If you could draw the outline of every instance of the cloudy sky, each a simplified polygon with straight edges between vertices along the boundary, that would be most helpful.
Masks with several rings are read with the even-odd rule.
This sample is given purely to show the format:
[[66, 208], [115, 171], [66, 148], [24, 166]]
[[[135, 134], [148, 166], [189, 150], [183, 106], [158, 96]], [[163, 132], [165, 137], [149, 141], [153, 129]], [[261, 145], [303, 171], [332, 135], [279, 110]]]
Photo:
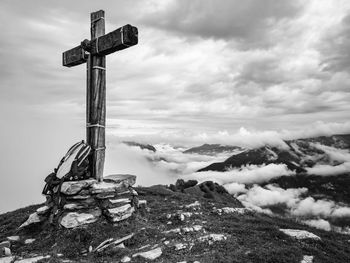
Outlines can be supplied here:
[[15, 182], [35, 175], [43, 177], [57, 162], [71, 144], [85, 137], [85, 65], [72, 68], [62, 68], [61, 53], [77, 45], [89, 36], [89, 13], [101, 9], [106, 11], [106, 32], [129, 23], [139, 28], [139, 45], [107, 57], [107, 141], [128, 137], [152, 142], [170, 140], [176, 143], [187, 143], [191, 141], [207, 141], [255, 134], [260, 138], [277, 135], [291, 137], [350, 132], [350, 123], [348, 119], [350, 111], [350, 59], [350, 2], [346, 0], [245, 0], [193, 0], [95, 1], [1, 0], [0, 5], [0, 69], [1, 155], [0, 166], [3, 170], [1, 176], [5, 181], [0, 191], [9, 195], [15, 187], [22, 190]]

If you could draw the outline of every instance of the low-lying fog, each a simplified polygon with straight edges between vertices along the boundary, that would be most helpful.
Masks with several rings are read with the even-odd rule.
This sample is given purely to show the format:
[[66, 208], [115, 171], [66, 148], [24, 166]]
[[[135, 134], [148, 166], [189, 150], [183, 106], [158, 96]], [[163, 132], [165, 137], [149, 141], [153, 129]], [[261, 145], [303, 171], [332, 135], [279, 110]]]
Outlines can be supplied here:
[[[270, 184], [263, 187], [258, 184], [283, 176], [294, 176], [295, 172], [288, 169], [285, 164], [250, 165], [221, 172], [211, 171], [199, 172], [195, 171], [214, 162], [221, 162], [235, 153], [225, 153], [211, 156], [206, 155], [182, 153], [186, 148], [174, 147], [168, 144], [155, 144], [156, 152], [140, 148], [135, 146], [131, 147], [124, 144], [116, 144], [110, 148], [106, 158], [106, 174], [110, 174], [116, 171], [120, 173], [131, 173], [137, 175], [137, 184], [145, 186], [174, 183], [177, 179], [181, 178], [186, 180], [195, 179], [201, 182], [208, 180], [214, 181], [224, 186], [228, 192], [234, 195], [246, 206], [265, 213], [272, 213], [266, 206], [281, 205], [285, 207], [292, 217], [302, 218], [304, 223], [327, 230], [331, 230], [331, 226], [327, 219], [350, 217], [350, 207], [327, 200], [316, 200], [308, 195], [308, 188], [297, 188], [283, 189], [275, 185]], [[334, 166], [328, 165], [317, 165], [307, 171], [322, 176], [335, 176], [340, 173], [350, 172], [350, 153], [345, 150], [322, 146], [317, 146], [323, 148], [333, 161], [342, 163]]]

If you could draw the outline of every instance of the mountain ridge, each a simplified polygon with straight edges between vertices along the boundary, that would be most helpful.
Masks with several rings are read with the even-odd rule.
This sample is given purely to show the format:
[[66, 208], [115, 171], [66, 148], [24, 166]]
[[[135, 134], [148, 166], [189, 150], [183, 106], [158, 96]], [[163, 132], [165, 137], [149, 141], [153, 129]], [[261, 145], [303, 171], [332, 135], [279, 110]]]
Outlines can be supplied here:
[[284, 141], [289, 148], [286, 148], [266, 145], [258, 148], [248, 149], [240, 153], [231, 156], [224, 161], [211, 164], [198, 170], [198, 172], [209, 171], [226, 171], [233, 168], [239, 168], [246, 165], [258, 165], [275, 163], [276, 164], [285, 164], [289, 169], [294, 171], [297, 173], [302, 173], [306, 172], [305, 168], [314, 166], [317, 163], [321, 161], [328, 164], [330, 161], [325, 151], [316, 146], [318, 144], [341, 149], [350, 149], [350, 134], [341, 135], [323, 136], [303, 139], [289, 140]]

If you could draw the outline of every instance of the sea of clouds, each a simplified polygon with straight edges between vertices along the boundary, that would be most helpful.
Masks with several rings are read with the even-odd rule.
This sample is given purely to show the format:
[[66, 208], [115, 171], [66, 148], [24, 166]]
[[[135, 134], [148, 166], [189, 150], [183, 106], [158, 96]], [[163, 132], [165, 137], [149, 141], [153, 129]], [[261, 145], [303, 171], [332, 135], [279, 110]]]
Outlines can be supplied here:
[[[224, 172], [209, 171], [199, 172], [196, 171], [214, 162], [221, 162], [232, 155], [240, 152], [211, 155], [189, 154], [182, 153], [189, 147], [175, 147], [170, 144], [155, 144], [156, 152], [134, 146], [128, 146], [122, 143], [109, 145], [106, 158], [106, 174], [110, 174], [114, 171], [121, 173], [131, 173], [137, 175], [137, 185], [148, 186], [158, 184], [168, 184], [175, 183], [177, 179], [194, 179], [200, 182], [211, 180], [223, 185], [229, 193], [237, 197], [244, 205], [260, 212], [272, 214], [270, 207], [277, 206], [283, 206], [291, 217], [298, 218], [306, 224], [329, 231], [332, 227], [328, 221], [335, 218], [350, 217], [350, 207], [343, 204], [338, 204], [330, 200], [316, 200], [308, 194], [308, 188], [297, 188], [283, 189], [276, 185], [269, 184], [264, 186], [260, 185], [280, 176], [294, 176], [296, 172], [289, 170], [285, 164], [249, 165], [238, 168], [234, 168]], [[349, 151], [322, 145], [317, 144], [313, 145], [327, 154], [332, 164], [320, 164], [307, 169], [308, 173], [323, 176], [334, 176], [350, 171], [350, 155]], [[256, 146], [260, 146], [259, 142]]]

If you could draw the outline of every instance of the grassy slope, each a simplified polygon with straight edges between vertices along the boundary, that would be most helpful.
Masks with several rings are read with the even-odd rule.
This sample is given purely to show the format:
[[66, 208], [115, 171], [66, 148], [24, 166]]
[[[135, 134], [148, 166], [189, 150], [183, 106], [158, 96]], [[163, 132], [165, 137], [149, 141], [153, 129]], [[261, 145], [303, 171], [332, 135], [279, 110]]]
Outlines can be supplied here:
[[[146, 188], [139, 188], [140, 199], [147, 199], [150, 210], [147, 216], [135, 215], [130, 221], [113, 226], [105, 222], [98, 222], [83, 228], [72, 230], [60, 229], [56, 230], [44, 225], [28, 228], [17, 233], [16, 228], [39, 206], [32, 206], [1, 215], [0, 216], [0, 241], [11, 235], [17, 234], [25, 238], [36, 238], [35, 242], [29, 245], [19, 244], [13, 246], [12, 250], [15, 255], [29, 256], [33, 254], [52, 254], [50, 262], [61, 262], [55, 255], [63, 252], [64, 257], [75, 261], [94, 262], [116, 262], [124, 255], [134, 255], [141, 246], [160, 244], [164, 253], [154, 262], [177, 262], [185, 260], [189, 262], [197, 260], [201, 262], [300, 262], [304, 254], [315, 256], [314, 262], [350, 262], [349, 236], [319, 230], [305, 226], [289, 220], [256, 213], [218, 215], [212, 212], [214, 207], [219, 208], [231, 205], [227, 203], [221, 203], [208, 199], [199, 199], [202, 208], [195, 210], [203, 214], [194, 215], [182, 222], [178, 220], [172, 220], [172, 224], [168, 225], [166, 215], [178, 211], [184, 205], [192, 203], [198, 199], [193, 196], [180, 193], [172, 193]], [[198, 237], [206, 234], [202, 232], [195, 232], [184, 234], [170, 233], [166, 234], [162, 231], [193, 224], [202, 225], [207, 233], [221, 233], [229, 235], [228, 239], [210, 245], [206, 242], [198, 242]], [[95, 247], [109, 237], [121, 238], [132, 232], [137, 234], [133, 238], [125, 243], [126, 249], [120, 249], [108, 250], [101, 254], [92, 253], [87, 256], [80, 255], [80, 251], [87, 248], [91, 245]], [[278, 228], [290, 228], [307, 230], [321, 237], [323, 241], [299, 241], [289, 237], [279, 231]], [[194, 243], [194, 247], [176, 251], [171, 245], [180, 242], [186, 244]], [[133, 258], [133, 262], [145, 262], [140, 258]], [[165, 246], [161, 241], [170, 240], [170, 245]], [[194, 212], [193, 208], [184, 208], [181, 210]]]

